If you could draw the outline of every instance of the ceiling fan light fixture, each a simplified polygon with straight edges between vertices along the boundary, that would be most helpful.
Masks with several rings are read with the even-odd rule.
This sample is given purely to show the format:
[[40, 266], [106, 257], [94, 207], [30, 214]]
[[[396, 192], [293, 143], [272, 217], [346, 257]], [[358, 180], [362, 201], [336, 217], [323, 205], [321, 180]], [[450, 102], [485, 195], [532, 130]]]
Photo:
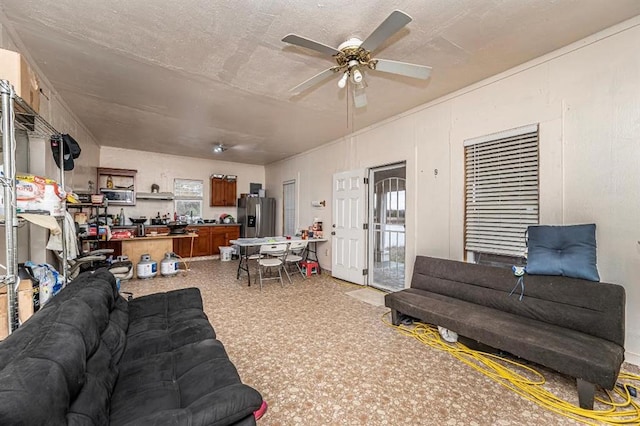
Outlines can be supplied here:
[[349, 72], [347, 71], [345, 71], [342, 76], [339, 80], [338, 83], [338, 87], [341, 89], [343, 89], [346, 85], [349, 74]]
[[225, 145], [220, 144], [216, 144], [212, 149], [213, 153], [218, 154], [224, 152], [227, 148], [223, 146]]
[[362, 73], [358, 67], [353, 67], [351, 70], [351, 74], [353, 82], [357, 84], [362, 82], [363, 78], [363, 74]]
[[394, 10], [364, 41], [357, 37], [351, 37], [336, 48], [295, 34], [289, 34], [282, 39], [282, 41], [331, 56], [337, 64], [317, 74], [290, 90], [297, 94], [331, 78], [335, 73], [342, 72], [343, 74], [338, 81], [338, 87], [343, 90], [348, 84], [353, 87], [353, 97], [356, 107], [366, 107], [366, 96], [363, 89], [367, 86], [363, 75], [366, 68], [371, 71], [389, 73], [413, 78], [424, 79], [429, 78], [431, 67], [398, 61], [373, 58], [372, 53], [399, 31], [403, 29], [412, 19], [409, 15], [399, 10]]

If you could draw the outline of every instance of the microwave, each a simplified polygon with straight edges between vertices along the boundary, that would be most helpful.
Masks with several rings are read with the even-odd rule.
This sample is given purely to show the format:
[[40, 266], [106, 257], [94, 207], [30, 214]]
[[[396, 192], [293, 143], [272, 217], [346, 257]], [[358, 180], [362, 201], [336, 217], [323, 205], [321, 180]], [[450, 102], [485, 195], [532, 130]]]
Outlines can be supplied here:
[[108, 205], [135, 205], [136, 202], [135, 191], [131, 189], [115, 189], [101, 188], [100, 191], [105, 197], [108, 201]]

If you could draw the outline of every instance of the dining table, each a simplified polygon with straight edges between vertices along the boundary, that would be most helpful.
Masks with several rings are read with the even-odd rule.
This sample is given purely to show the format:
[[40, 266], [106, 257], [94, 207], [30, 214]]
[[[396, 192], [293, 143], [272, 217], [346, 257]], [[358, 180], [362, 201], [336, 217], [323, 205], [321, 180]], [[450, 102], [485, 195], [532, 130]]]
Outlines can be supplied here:
[[[242, 271], [247, 273], [249, 287], [251, 284], [249, 265], [250, 256], [262, 245], [278, 243], [285, 243], [303, 239], [300, 237], [296, 237], [275, 236], [273, 237], [240, 238], [228, 241], [231, 245], [235, 245], [239, 247], [240, 253], [236, 279], [239, 279]], [[309, 242], [305, 251], [302, 256], [304, 260], [311, 260], [318, 263], [318, 273], [321, 274], [317, 253], [317, 243], [328, 241], [329, 238], [319, 237], [306, 238]]]

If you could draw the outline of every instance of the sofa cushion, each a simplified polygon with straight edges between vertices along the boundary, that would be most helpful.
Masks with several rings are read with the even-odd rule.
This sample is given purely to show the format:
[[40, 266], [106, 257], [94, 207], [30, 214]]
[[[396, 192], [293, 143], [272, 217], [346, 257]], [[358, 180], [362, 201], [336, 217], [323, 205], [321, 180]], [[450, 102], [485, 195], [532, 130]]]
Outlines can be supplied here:
[[[82, 300], [91, 307], [94, 318], [100, 320], [99, 330], [100, 334], [107, 325], [109, 320], [109, 314], [115, 301], [114, 290], [117, 295], [115, 279], [106, 269], [95, 272], [89, 272], [81, 274], [64, 288], [34, 315], [30, 318], [15, 332], [10, 335], [0, 345], [0, 367], [7, 364], [12, 359], [19, 355], [23, 349], [30, 345], [34, 338], [34, 330], [38, 331], [35, 336], [39, 336], [55, 322], [51, 317], [58, 314], [58, 306], [70, 300]], [[125, 329], [128, 323], [128, 318], [125, 311], [124, 325]]]
[[122, 361], [130, 361], [173, 350], [187, 344], [215, 338], [215, 333], [202, 309], [202, 302], [199, 290], [195, 288], [188, 288], [179, 290], [149, 295], [134, 299], [129, 302], [129, 326], [127, 334], [127, 346]]
[[262, 399], [259, 393], [247, 385], [242, 384], [235, 368], [229, 359], [222, 344], [214, 339], [207, 339], [202, 341], [185, 345], [172, 351], [155, 354], [144, 358], [121, 363], [120, 375], [112, 398], [111, 417], [111, 425], [170, 424], [211, 425], [232, 424], [249, 416], [261, 406]]
[[558, 275], [595, 281], [600, 280], [597, 268], [595, 224], [587, 224], [583, 225], [559, 226], [529, 226], [527, 231], [528, 239], [528, 253], [526, 270], [528, 274], [541, 275]]
[[71, 402], [77, 395], [85, 384], [86, 360], [97, 348], [99, 340], [97, 325], [93, 319], [93, 313], [88, 304], [69, 299], [60, 305], [50, 317], [51, 325], [43, 329], [26, 328], [15, 331], [31, 335], [30, 345], [0, 370], [0, 418], [3, 424], [61, 424], [66, 423], [65, 417]]
[[111, 401], [111, 425], [165, 424], [224, 425], [244, 420], [251, 424], [252, 413], [260, 407], [262, 399], [258, 392], [242, 383], [222, 344], [215, 339], [215, 333], [202, 309], [202, 301], [199, 290], [194, 287], [140, 297], [129, 302], [129, 328], [127, 332], [127, 345], [119, 366], [119, 375]]
[[109, 317], [109, 323], [102, 334], [100, 343], [95, 353], [87, 360], [86, 381], [80, 392], [71, 405], [67, 414], [67, 421], [69, 425], [105, 425], [109, 423], [109, 414], [111, 397], [119, 371], [119, 362], [126, 346], [127, 314], [128, 307], [127, 302], [121, 297], [117, 297]]
[[67, 422], [71, 425], [106, 425], [109, 421], [109, 414], [110, 398], [118, 373], [117, 365], [112, 365], [111, 360], [111, 354], [106, 345], [102, 343], [97, 350], [87, 361], [87, 366], [85, 382], [79, 394], [72, 402], [67, 413]]

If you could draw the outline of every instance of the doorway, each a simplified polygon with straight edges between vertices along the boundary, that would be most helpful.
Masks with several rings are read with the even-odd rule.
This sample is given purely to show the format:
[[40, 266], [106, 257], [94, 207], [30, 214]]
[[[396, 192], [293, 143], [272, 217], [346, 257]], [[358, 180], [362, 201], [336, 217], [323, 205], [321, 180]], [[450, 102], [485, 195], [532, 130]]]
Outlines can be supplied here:
[[406, 232], [405, 228], [406, 216], [406, 163], [402, 163], [370, 169], [369, 174], [369, 227], [368, 238], [369, 242], [368, 265], [368, 285], [387, 291], [398, 291], [405, 288], [405, 258]]

